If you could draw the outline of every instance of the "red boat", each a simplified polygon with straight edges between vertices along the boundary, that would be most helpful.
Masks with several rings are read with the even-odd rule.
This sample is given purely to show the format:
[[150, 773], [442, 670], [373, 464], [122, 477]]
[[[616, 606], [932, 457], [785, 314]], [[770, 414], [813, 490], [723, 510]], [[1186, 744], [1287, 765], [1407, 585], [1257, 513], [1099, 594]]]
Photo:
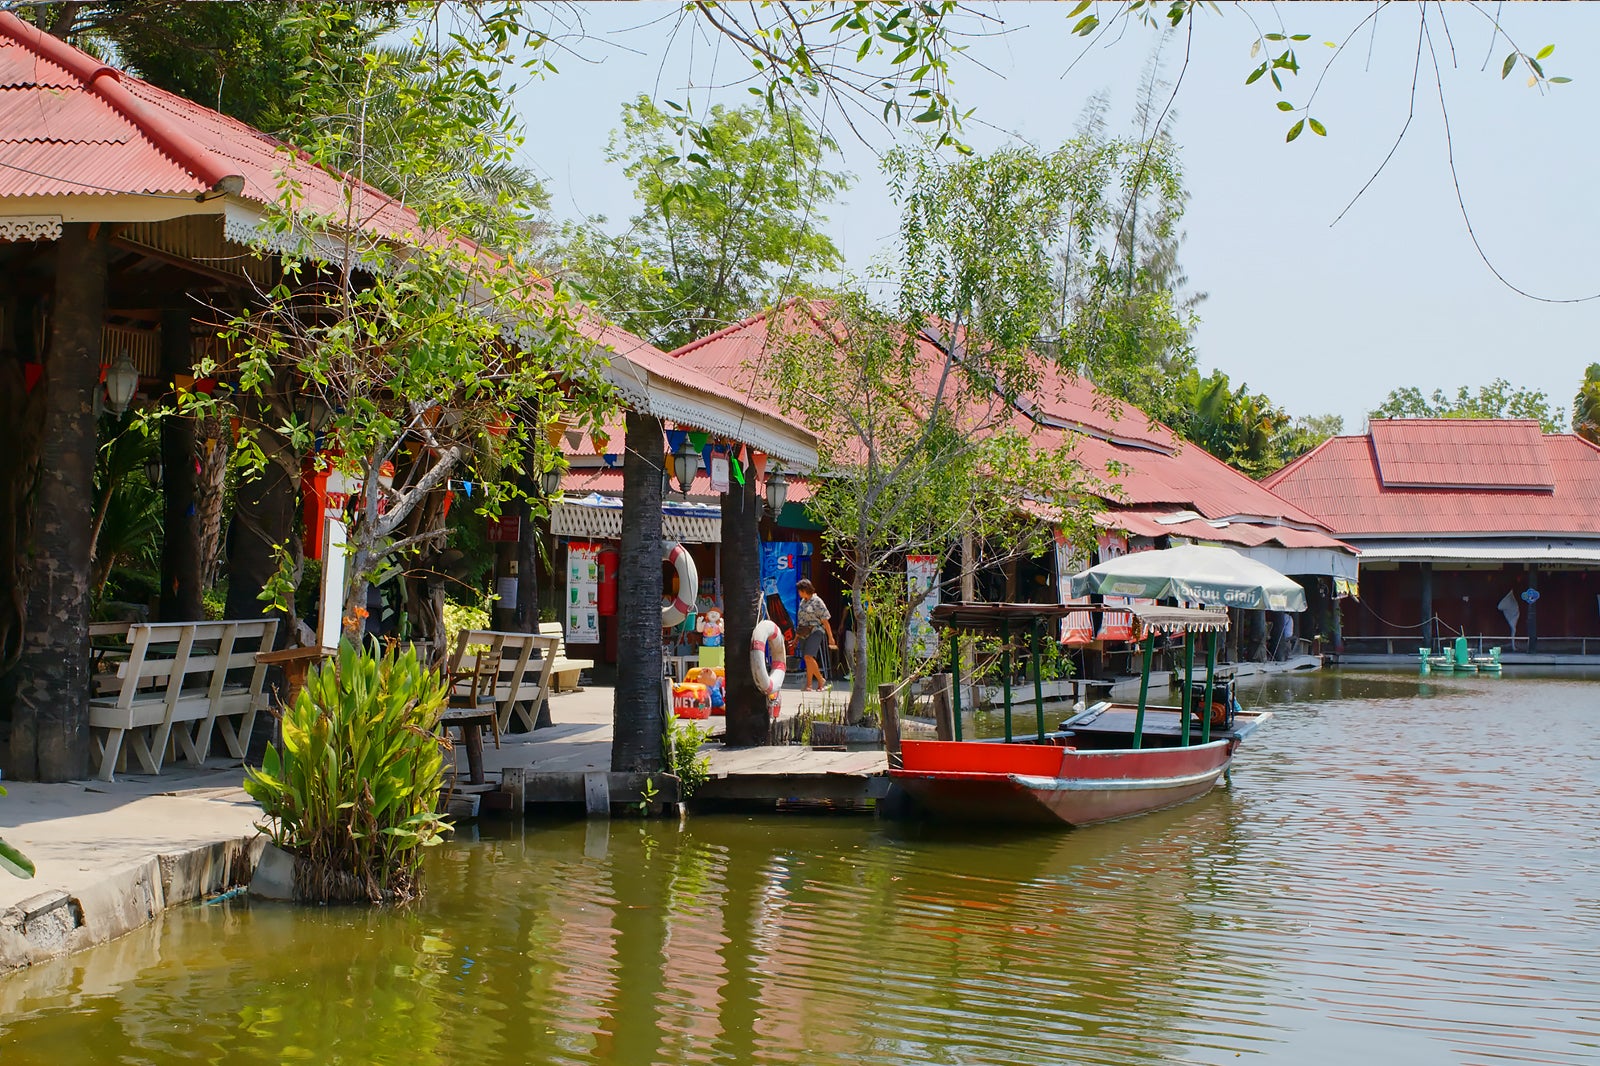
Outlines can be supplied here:
[[[1230, 686], [1215, 677], [1216, 635], [1227, 628], [1227, 612], [1148, 606], [1134, 607], [1137, 639], [1144, 643], [1144, 671], [1139, 704], [1098, 703], [1046, 732], [1039, 683], [1035, 681], [1035, 733], [1024, 737], [1014, 736], [1010, 683], [1004, 684], [1006, 737], [976, 740], [951, 740], [902, 741], [899, 766], [891, 765], [890, 776], [925, 812], [950, 820], [1085, 826], [1166, 808], [1205, 795], [1225, 772], [1239, 743], [1271, 715], [1237, 713]], [[957, 604], [937, 608], [934, 620], [960, 631], [1001, 635], [1008, 661], [1011, 635], [1027, 629], [1033, 635], [1036, 664], [1038, 634], [1062, 612], [1054, 606], [1010, 604]], [[1149, 707], [1146, 699], [1155, 641], [1162, 634], [1184, 636], [1186, 707]], [[1195, 633], [1210, 634], [1206, 683], [1198, 686], [1193, 678]], [[1009, 660], [1001, 676], [1010, 679]]]

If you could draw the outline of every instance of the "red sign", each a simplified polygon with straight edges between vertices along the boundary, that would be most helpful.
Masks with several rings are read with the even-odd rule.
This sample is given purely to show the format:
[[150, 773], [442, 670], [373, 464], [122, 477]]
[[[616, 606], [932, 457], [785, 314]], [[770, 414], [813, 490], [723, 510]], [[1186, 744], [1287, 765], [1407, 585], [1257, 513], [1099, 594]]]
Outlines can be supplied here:
[[520, 537], [520, 517], [512, 515], [490, 520], [487, 527], [487, 540], [492, 543], [517, 543]]

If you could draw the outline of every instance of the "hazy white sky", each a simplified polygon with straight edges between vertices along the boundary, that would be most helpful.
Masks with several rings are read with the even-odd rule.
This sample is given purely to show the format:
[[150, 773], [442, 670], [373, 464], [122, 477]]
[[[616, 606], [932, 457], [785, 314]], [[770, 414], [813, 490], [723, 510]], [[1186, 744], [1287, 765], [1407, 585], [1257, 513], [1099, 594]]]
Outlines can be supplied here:
[[[1551, 305], [1519, 296], [1497, 281], [1475, 252], [1454, 195], [1438, 95], [1427, 55], [1410, 130], [1381, 177], [1337, 226], [1329, 225], [1383, 161], [1407, 117], [1419, 30], [1412, 4], [1395, 4], [1359, 33], [1328, 75], [1313, 110], [1329, 133], [1283, 142], [1290, 119], [1272, 106], [1278, 95], [1264, 81], [1245, 87], [1255, 28], [1313, 35], [1297, 47], [1304, 73], [1283, 95], [1303, 103], [1331, 50], [1320, 42], [1343, 39], [1374, 5], [1281, 3], [1230, 7], [1200, 16], [1175, 106], [1190, 203], [1182, 261], [1194, 287], [1206, 293], [1197, 340], [1198, 359], [1299, 414], [1339, 413], [1351, 432], [1391, 388], [1477, 386], [1498, 377], [1546, 392], [1568, 410], [1585, 365], [1600, 358], [1600, 301]], [[1594, 133], [1600, 102], [1600, 4], [1509, 4], [1499, 9], [1506, 28], [1527, 51], [1556, 44], [1545, 71], [1574, 79], [1541, 96], [1517, 73], [1501, 81], [1504, 39], [1490, 46], [1491, 25], [1479, 10], [1451, 4], [1449, 41], [1434, 24], [1462, 194], [1486, 254], [1513, 283], [1540, 296], [1562, 299], [1600, 294], [1600, 153]], [[670, 3], [573, 4], [587, 37], [557, 59], [561, 72], [518, 93], [529, 136], [523, 158], [548, 182], [558, 216], [604, 215], [619, 223], [635, 212], [629, 183], [603, 152], [622, 105], [641, 91], [706, 104], [746, 102], [745, 61], [733, 48], [686, 27], [673, 34], [681, 5]], [[1015, 138], [1050, 147], [1071, 136], [1087, 97], [1108, 91], [1120, 123], [1133, 104], [1141, 70], [1161, 35], [1138, 25], [1089, 51], [1067, 30], [1067, 4], [1002, 3], [977, 6], [1005, 30], [977, 42], [955, 73], [958, 102], [978, 110], [967, 137], [981, 151]], [[840, 126], [833, 130], [856, 184], [824, 224], [856, 270], [894, 234], [894, 208], [879, 176], [875, 156], [894, 136], [880, 128], [865, 145]], [[1183, 63], [1184, 38], [1168, 34], [1163, 64], [1170, 79]]]

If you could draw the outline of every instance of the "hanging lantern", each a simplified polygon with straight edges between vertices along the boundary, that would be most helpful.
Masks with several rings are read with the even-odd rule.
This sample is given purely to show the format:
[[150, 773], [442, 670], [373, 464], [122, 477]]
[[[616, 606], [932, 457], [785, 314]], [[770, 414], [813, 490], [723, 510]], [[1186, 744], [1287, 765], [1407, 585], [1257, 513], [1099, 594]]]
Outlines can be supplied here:
[[156, 455], [149, 459], [144, 467], [150, 485], [154, 488], [161, 488], [163, 481], [163, 466], [160, 456]]
[[694, 446], [686, 434], [678, 445], [673, 455], [673, 466], [680, 489], [686, 494], [690, 492], [699, 472], [700, 460], [700, 450]]
[[766, 480], [766, 496], [768, 505], [774, 518], [780, 515], [786, 502], [788, 486], [788, 478], [775, 464], [768, 474]]
[[138, 386], [139, 374], [128, 353], [125, 349], [113, 365], [107, 369], [105, 377], [106, 396], [109, 408], [115, 415], [121, 415], [126, 411], [133, 398]]
[[565, 464], [557, 464], [545, 470], [541, 475], [541, 486], [544, 496], [553, 497], [560, 493], [563, 476], [565, 472]]

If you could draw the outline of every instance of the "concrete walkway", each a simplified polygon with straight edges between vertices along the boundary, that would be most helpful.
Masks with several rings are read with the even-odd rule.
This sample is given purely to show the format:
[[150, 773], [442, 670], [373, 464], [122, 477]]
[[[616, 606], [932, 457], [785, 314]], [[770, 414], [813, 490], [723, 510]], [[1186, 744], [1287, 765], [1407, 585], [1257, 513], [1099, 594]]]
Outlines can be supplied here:
[[210, 896], [249, 879], [262, 844], [254, 827], [262, 812], [241, 789], [242, 771], [237, 766], [169, 772], [158, 777], [129, 775], [112, 784], [95, 781], [54, 784], [4, 782], [10, 794], [0, 800], [0, 835], [27, 854], [37, 867], [36, 877], [25, 881], [0, 873], [0, 973], [111, 940], [148, 922], [168, 906]]

